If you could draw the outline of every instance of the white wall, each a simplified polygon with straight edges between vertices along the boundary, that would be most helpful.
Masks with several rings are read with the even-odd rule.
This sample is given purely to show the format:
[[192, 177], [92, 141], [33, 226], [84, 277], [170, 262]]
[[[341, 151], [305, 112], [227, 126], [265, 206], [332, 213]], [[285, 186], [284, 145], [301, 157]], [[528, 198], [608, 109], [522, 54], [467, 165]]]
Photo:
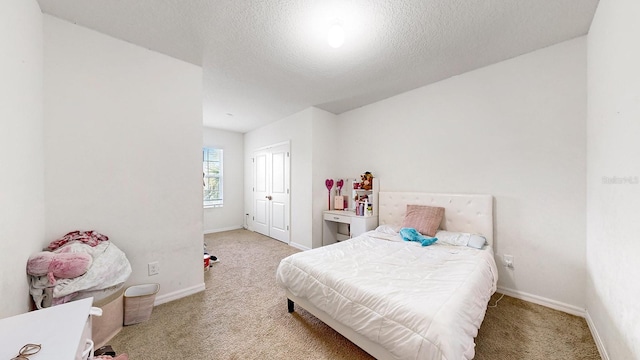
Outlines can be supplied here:
[[[640, 297], [640, 242], [637, 237], [640, 232], [640, 184], [636, 183], [640, 175], [640, 71], [640, 3], [636, 0], [614, 0], [600, 2], [588, 36], [588, 95], [587, 146], [587, 287], [586, 295], [588, 316], [597, 330], [597, 338], [605, 348], [609, 359], [640, 359], [640, 307], [637, 302]], [[602, 177], [630, 178], [631, 183], [605, 184]]]
[[[96, 230], [109, 236], [112, 241], [127, 254], [134, 270], [127, 284], [160, 282], [159, 300], [165, 301], [204, 289], [202, 265], [202, 177], [201, 170], [202, 126], [202, 72], [201, 68], [45, 15], [44, 82], [45, 148], [46, 238], [51, 241], [71, 230]], [[160, 261], [160, 275], [147, 276], [147, 262]]]
[[312, 185], [307, 197], [313, 199], [312, 218], [312, 240], [311, 247], [316, 248], [322, 246], [322, 237], [323, 211], [328, 210], [329, 198], [333, 207], [335, 191], [335, 184], [332, 195], [330, 198], [325, 183], [325, 179], [333, 179], [335, 183], [341, 176], [338, 169], [339, 167], [338, 163], [342, 161], [340, 141], [341, 136], [338, 130], [337, 116], [329, 112], [316, 108], [311, 108], [312, 122], [312, 173], [311, 177]]
[[224, 203], [223, 207], [205, 208], [203, 217], [204, 229], [204, 234], [235, 229], [242, 228], [245, 220], [244, 211], [244, 192], [243, 188], [244, 180], [244, 135], [240, 133], [205, 127], [203, 129], [203, 142], [205, 147], [223, 148], [223, 199]]
[[29, 291], [27, 277], [24, 271], [28, 257], [33, 253], [41, 250], [44, 245], [44, 184], [42, 92], [43, 70], [43, 56], [42, 15], [36, 0], [2, 0], [0, 4], [0, 153], [0, 293], [2, 297], [0, 309], [0, 318], [29, 311]]
[[244, 139], [245, 167], [244, 172], [245, 176], [244, 187], [245, 212], [249, 214], [248, 228], [253, 231], [253, 223], [252, 219], [254, 215], [252, 187], [254, 182], [253, 177], [252, 158], [254, 153], [257, 149], [278, 143], [290, 141], [290, 149], [291, 153], [290, 164], [291, 179], [290, 236], [291, 245], [305, 249], [312, 248], [312, 231], [313, 227], [311, 190], [312, 186], [312, 127], [314, 111], [311, 107], [300, 112], [258, 129], [245, 133]]
[[585, 262], [585, 195], [586, 39], [582, 37], [426, 86], [340, 115], [341, 129], [344, 136], [341, 142], [342, 174], [353, 174], [368, 170], [380, 179], [382, 191], [408, 191], [492, 194], [495, 198], [495, 248], [499, 262], [503, 253], [514, 255], [515, 270], [508, 270], [499, 265], [499, 287], [528, 299], [558, 302], [561, 309], [578, 313], [584, 312]]

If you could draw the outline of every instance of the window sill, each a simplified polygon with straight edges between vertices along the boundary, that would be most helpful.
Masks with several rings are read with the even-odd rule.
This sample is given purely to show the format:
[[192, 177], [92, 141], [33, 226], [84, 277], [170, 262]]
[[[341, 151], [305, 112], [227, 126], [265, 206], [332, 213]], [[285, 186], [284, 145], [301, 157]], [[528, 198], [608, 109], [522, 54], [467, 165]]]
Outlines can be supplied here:
[[224, 206], [221, 204], [219, 205], [207, 205], [203, 206], [204, 209], [217, 208], [221, 208]]

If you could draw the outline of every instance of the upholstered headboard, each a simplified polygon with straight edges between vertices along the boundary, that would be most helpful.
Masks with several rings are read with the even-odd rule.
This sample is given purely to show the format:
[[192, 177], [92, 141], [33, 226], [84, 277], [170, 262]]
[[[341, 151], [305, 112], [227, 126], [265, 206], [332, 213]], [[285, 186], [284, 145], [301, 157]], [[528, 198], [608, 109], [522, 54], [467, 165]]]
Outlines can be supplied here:
[[492, 195], [476, 194], [449, 194], [427, 193], [387, 192], [379, 192], [379, 225], [401, 225], [406, 212], [406, 205], [411, 204], [444, 207], [446, 212], [439, 228], [450, 231], [483, 234], [489, 244], [493, 246], [493, 199]]

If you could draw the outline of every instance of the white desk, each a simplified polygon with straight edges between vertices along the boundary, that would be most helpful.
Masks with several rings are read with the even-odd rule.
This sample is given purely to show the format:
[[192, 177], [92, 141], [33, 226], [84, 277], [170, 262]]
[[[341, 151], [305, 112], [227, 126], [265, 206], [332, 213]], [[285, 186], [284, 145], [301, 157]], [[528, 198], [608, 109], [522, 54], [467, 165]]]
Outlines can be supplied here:
[[90, 315], [93, 298], [88, 298], [18, 315], [0, 320], [0, 339], [2, 339], [2, 346], [0, 346], [0, 359], [11, 359], [18, 354], [23, 345], [28, 343], [41, 344], [41, 351], [28, 357], [33, 360], [44, 359], [86, 359], [81, 353], [88, 353], [87, 348], [91, 347], [90, 351], [93, 352], [93, 345], [91, 341], [91, 319]]
[[[344, 240], [355, 237], [365, 232], [376, 229], [378, 222], [378, 216], [356, 216], [354, 211], [329, 210], [331, 211], [323, 211], [323, 246], [335, 243], [335, 242]], [[348, 228], [348, 232], [339, 232], [340, 224], [344, 224]]]

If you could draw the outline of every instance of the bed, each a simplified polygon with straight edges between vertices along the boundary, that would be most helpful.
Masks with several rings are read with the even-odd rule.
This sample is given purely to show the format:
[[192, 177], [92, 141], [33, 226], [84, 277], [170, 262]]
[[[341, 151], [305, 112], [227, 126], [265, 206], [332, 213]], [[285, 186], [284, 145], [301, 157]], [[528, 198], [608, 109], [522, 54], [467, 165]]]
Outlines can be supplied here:
[[[472, 359], [475, 354], [474, 339], [484, 317], [489, 299], [496, 289], [497, 271], [493, 253], [493, 197], [488, 195], [407, 193], [380, 192], [379, 197], [379, 228], [349, 240], [292, 255], [282, 260], [276, 274], [277, 282], [285, 289], [289, 312], [294, 311], [294, 304], [303, 308], [378, 359]], [[438, 241], [432, 245], [423, 247], [420, 243], [403, 241], [394, 232], [403, 221], [408, 205], [424, 205], [445, 208], [439, 228], [451, 234], [481, 234], [487, 243], [480, 249]]]

